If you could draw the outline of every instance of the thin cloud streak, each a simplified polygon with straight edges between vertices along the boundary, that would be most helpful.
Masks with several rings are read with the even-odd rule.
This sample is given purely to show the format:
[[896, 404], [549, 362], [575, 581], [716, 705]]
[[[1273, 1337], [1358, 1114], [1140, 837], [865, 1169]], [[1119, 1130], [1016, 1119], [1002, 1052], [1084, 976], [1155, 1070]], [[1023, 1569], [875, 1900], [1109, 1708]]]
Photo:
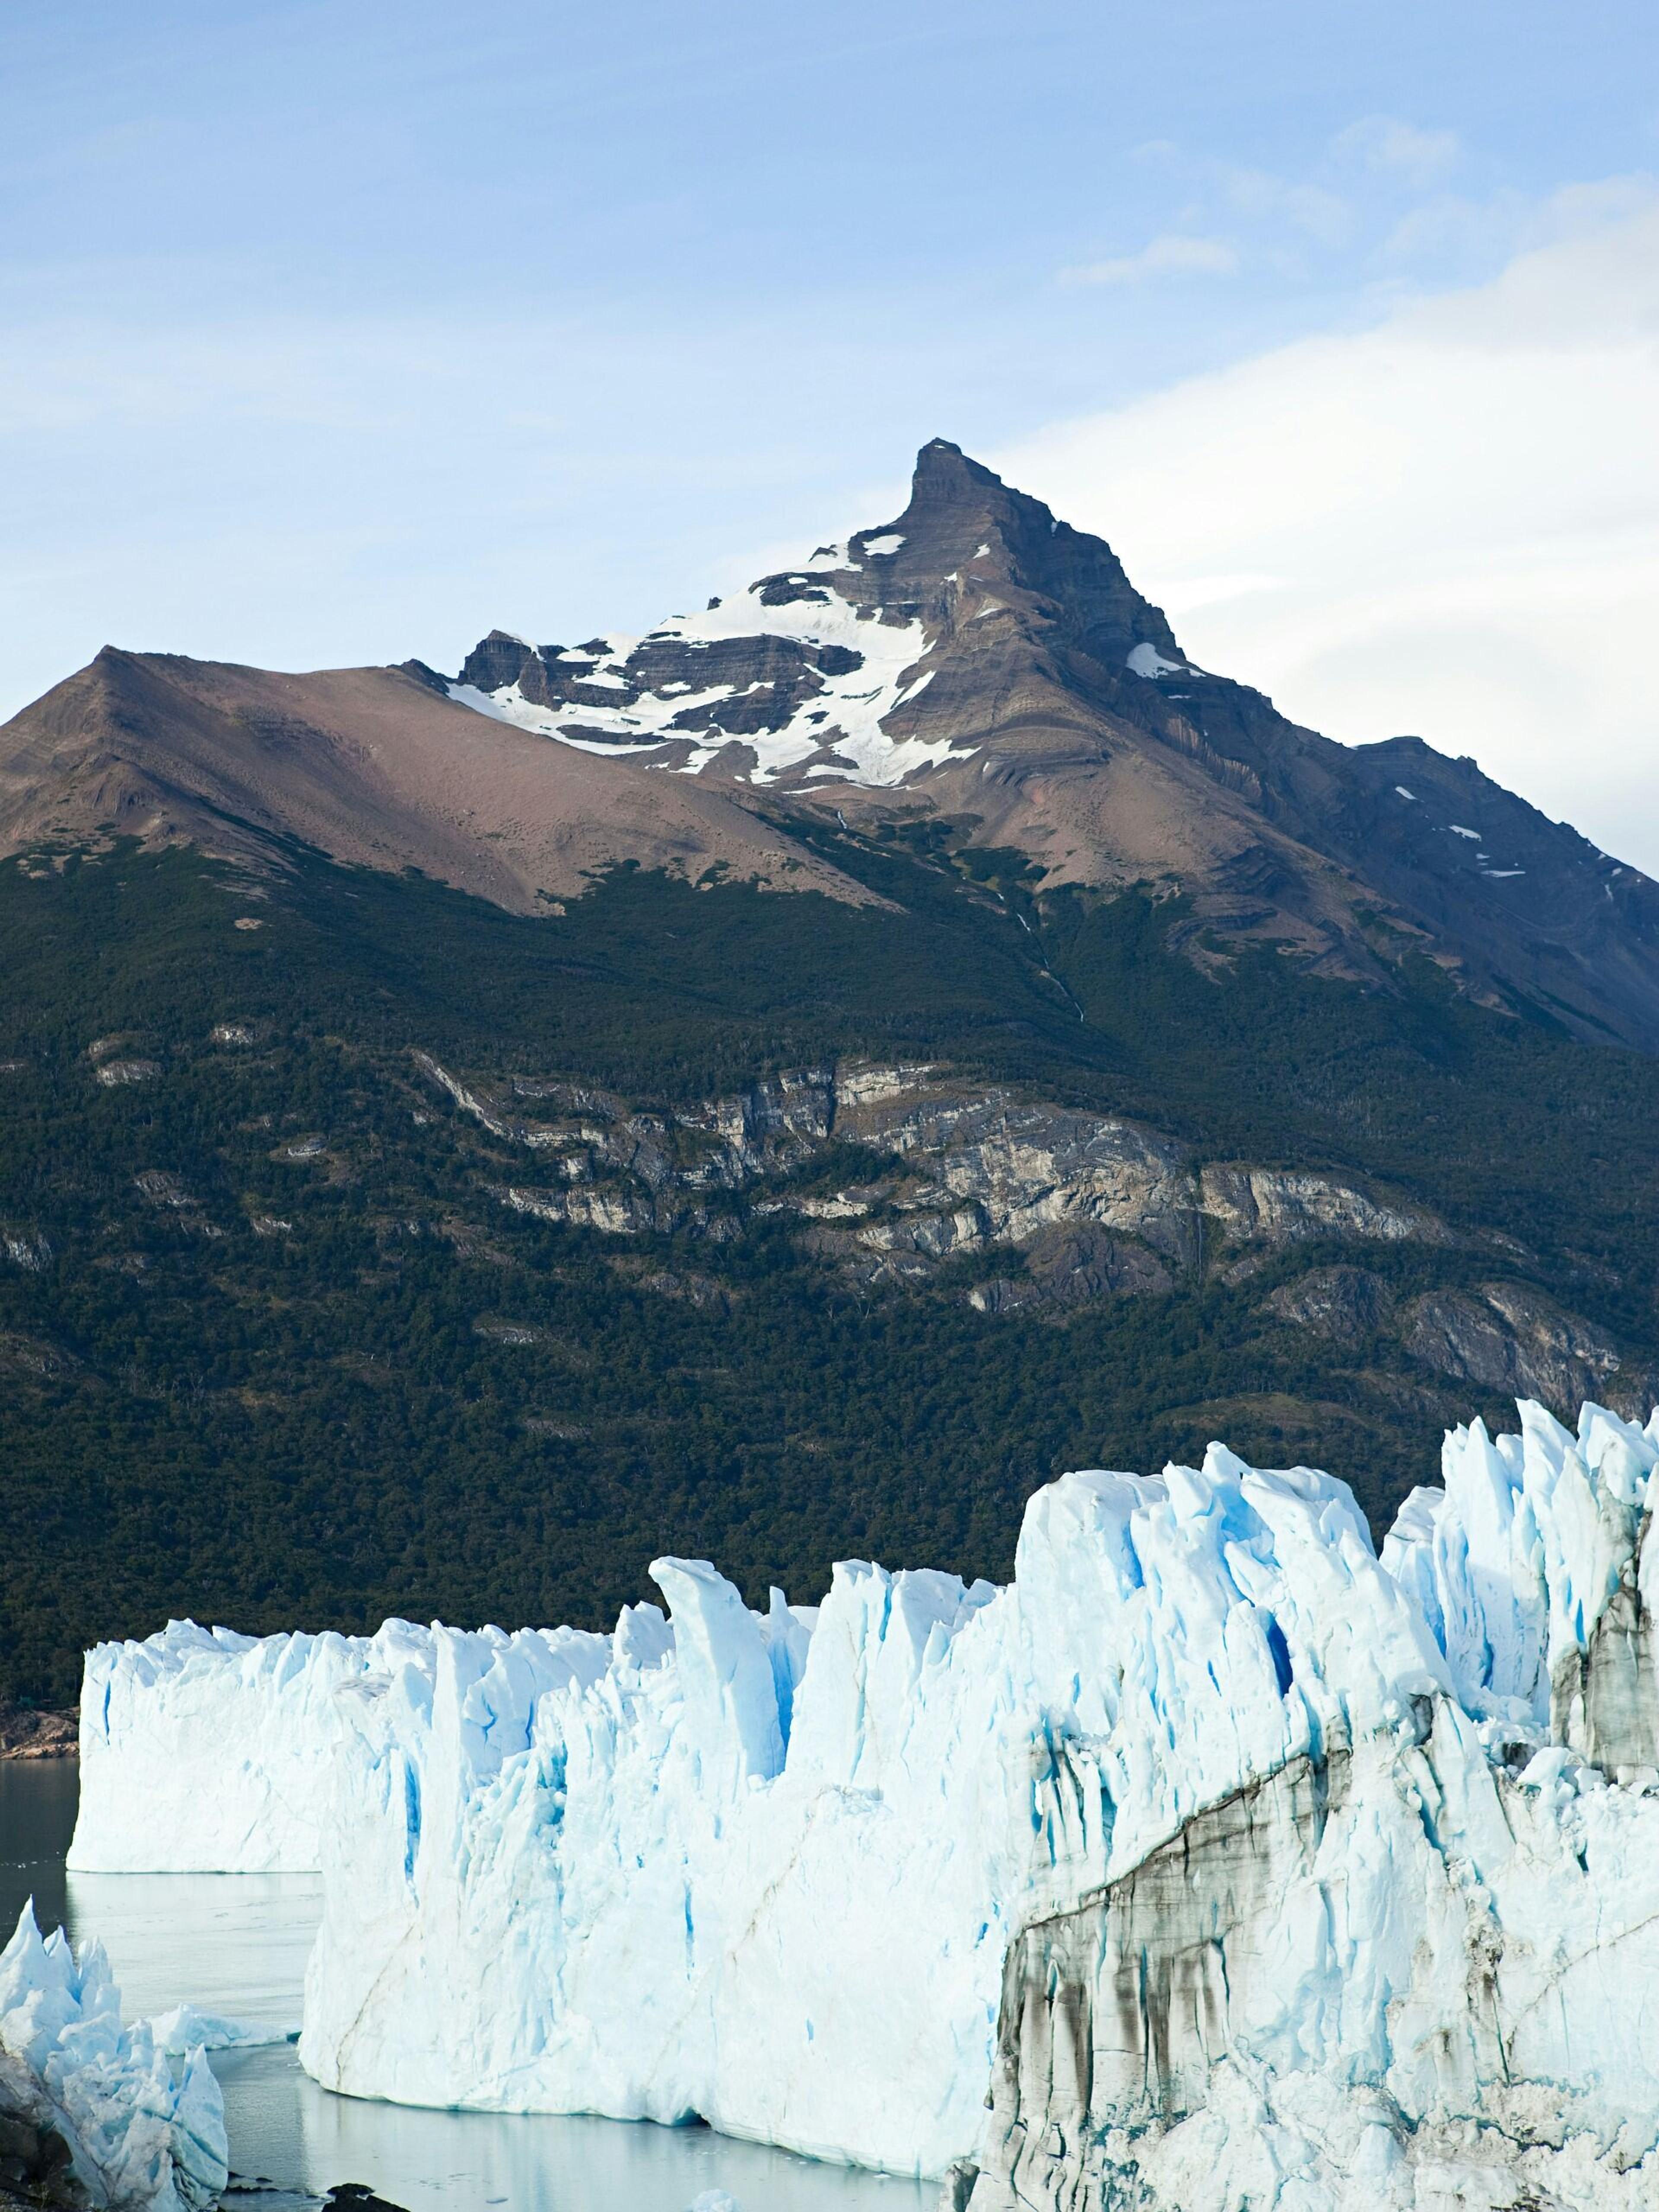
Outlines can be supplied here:
[[1462, 150], [1457, 133], [1449, 129], [1426, 130], [1395, 117], [1373, 116], [1360, 119], [1334, 135], [1330, 149], [1340, 159], [1355, 159], [1373, 172], [1395, 173], [1413, 188], [1425, 191], [1457, 164]]
[[1061, 271], [1061, 282], [1074, 285], [1130, 285], [1160, 277], [1191, 276], [1228, 276], [1236, 272], [1240, 262], [1236, 250], [1222, 240], [1164, 233], [1134, 254], [1105, 259]]

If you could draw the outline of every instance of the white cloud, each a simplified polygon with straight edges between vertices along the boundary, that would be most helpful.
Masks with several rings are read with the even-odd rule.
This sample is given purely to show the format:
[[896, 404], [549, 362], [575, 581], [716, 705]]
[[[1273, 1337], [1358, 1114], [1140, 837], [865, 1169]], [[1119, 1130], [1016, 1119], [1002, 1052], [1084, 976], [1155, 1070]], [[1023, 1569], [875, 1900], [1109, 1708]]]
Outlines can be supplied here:
[[1136, 254], [1104, 260], [1062, 271], [1062, 282], [1093, 285], [1132, 284], [1158, 276], [1194, 275], [1231, 275], [1237, 270], [1238, 258], [1234, 249], [1224, 241], [1212, 238], [1164, 234], [1154, 238]]
[[1659, 653], [1650, 647], [1659, 582], [1659, 191], [1646, 184], [1565, 195], [1538, 221], [1538, 244], [1486, 284], [1400, 304], [1372, 328], [1309, 338], [1110, 413], [1057, 425], [996, 459], [1003, 474], [1111, 539], [1141, 588], [1180, 612], [1182, 644], [1202, 663], [1261, 686], [1292, 716], [1352, 743], [1410, 730], [1482, 767], [1609, 848], [1659, 873]]
[[1448, 130], [1425, 130], [1395, 117], [1370, 116], [1349, 125], [1331, 141], [1331, 152], [1340, 159], [1353, 159], [1372, 171], [1394, 173], [1415, 190], [1425, 190], [1443, 178], [1457, 162], [1462, 149], [1456, 132]]
[[1343, 243], [1352, 233], [1352, 211], [1346, 199], [1318, 185], [1284, 179], [1261, 170], [1224, 164], [1213, 165], [1213, 174], [1229, 205], [1237, 212], [1255, 222], [1282, 222], [1318, 242], [1331, 247]]
[[1409, 208], [1379, 243], [1378, 259], [1384, 264], [1480, 262], [1494, 266], [1524, 238], [1537, 210], [1522, 192], [1504, 189], [1480, 199], [1454, 193], [1435, 193]]

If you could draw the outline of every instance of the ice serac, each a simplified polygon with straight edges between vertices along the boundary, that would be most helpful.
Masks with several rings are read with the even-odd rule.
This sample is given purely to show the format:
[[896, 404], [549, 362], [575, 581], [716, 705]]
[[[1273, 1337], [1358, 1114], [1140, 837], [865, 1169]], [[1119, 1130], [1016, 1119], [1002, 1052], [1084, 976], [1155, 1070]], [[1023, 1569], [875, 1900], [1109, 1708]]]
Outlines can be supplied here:
[[216, 2203], [228, 2177], [222, 2094], [198, 2044], [174, 2057], [148, 2022], [123, 2027], [119, 1996], [101, 1947], [94, 1942], [76, 1959], [61, 1929], [44, 1938], [27, 1905], [0, 1958], [0, 2114], [11, 2123], [5, 2151], [25, 2171], [33, 2164], [40, 2185], [57, 2180], [52, 2203], [71, 2201], [62, 2189], [64, 2160], [92, 2212], [204, 2212]]
[[179, 1621], [143, 1642], [102, 1644], [87, 1656], [81, 1701], [79, 1815], [68, 1863], [76, 1871], [290, 1872], [314, 1870], [333, 1751], [341, 1732], [343, 1693], [361, 1692], [403, 1665], [430, 1666], [428, 1632], [391, 1620], [372, 1638], [289, 1634], [258, 1639]]
[[[1659, 1827], [1652, 1523], [1659, 1435], [1587, 1407], [1575, 1436], [1528, 1405], [1516, 1437], [1461, 1429], [1447, 1440], [1442, 1487], [1413, 1493], [1379, 1559], [1346, 1486], [1311, 1470], [1255, 1471], [1222, 1449], [1153, 1480], [1103, 1471], [1066, 1474], [1030, 1501], [1008, 1588], [847, 1563], [817, 1613], [773, 1598], [757, 1613], [706, 1562], [661, 1559], [653, 1570], [668, 1608], [629, 1607], [611, 1636], [397, 1630], [329, 1692], [325, 1725], [290, 1677], [267, 1692], [261, 1741], [311, 1740], [309, 1820], [324, 1875], [325, 1917], [308, 1975], [301, 2061], [326, 2086], [414, 2102], [708, 2123], [817, 2155], [948, 2178], [945, 2202], [977, 2212], [1356, 2209], [1659, 2203]], [[112, 1744], [107, 1804], [124, 1771], [135, 1793], [120, 1848], [143, 1854], [146, 1765], [183, 1725], [204, 1786], [227, 1745], [140, 1646], [93, 1664], [145, 1674], [156, 1718]], [[276, 1685], [250, 1651], [202, 1642], [192, 1664]]]
[[1460, 1698], [1470, 1712], [1548, 1729], [1550, 1739], [1617, 1777], [1659, 1767], [1659, 1699], [1656, 1699], [1655, 1610], [1659, 1600], [1659, 1543], [1653, 1540], [1652, 1436], [1601, 1408], [1585, 1407], [1577, 1444], [1541, 1407], [1522, 1405], [1521, 1435], [1492, 1439], [1480, 1420], [1449, 1437], [1443, 1457], [1444, 1489], [1413, 1492], [1384, 1547], [1383, 1562], [1411, 1589], [1448, 1657]]

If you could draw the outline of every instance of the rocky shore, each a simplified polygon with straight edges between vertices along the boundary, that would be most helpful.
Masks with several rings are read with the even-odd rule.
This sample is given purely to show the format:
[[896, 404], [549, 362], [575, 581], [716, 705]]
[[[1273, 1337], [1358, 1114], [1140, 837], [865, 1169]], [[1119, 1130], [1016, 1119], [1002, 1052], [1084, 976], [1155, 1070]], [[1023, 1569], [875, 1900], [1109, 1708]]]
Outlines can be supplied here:
[[78, 1749], [78, 1714], [75, 1711], [45, 1711], [0, 1701], [0, 1759], [33, 1759], [76, 1756]]

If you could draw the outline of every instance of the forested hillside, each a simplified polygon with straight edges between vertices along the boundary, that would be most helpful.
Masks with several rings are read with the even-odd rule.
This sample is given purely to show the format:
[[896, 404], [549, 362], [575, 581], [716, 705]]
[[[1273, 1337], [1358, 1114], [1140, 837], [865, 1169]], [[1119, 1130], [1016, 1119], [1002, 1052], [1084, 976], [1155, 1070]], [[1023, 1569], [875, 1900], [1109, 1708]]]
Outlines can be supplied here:
[[[0, 1692], [59, 1702], [73, 1693], [82, 1644], [188, 1613], [246, 1628], [369, 1625], [386, 1613], [604, 1625], [661, 1549], [712, 1555], [748, 1587], [816, 1597], [838, 1555], [1006, 1577], [1023, 1498], [1065, 1466], [1152, 1467], [1220, 1437], [1260, 1462], [1317, 1462], [1350, 1479], [1376, 1519], [1433, 1468], [1443, 1424], [1501, 1404], [1505, 1375], [1641, 1392], [1656, 1347], [1654, 1208], [1659, 1123], [1650, 1061], [1469, 1004], [1425, 961], [1389, 992], [1310, 977], [1273, 953], [1207, 946], [1178, 899], [1069, 890], [1033, 897], [1025, 860], [956, 839], [947, 822], [859, 836], [802, 820], [793, 831], [882, 896], [871, 906], [616, 870], [556, 915], [526, 919], [415, 878], [347, 868], [275, 843], [264, 869], [126, 844], [0, 866], [5, 1003], [0, 1053], [0, 1352], [8, 1565], [0, 1605]], [[708, 1109], [768, 1078], [839, 1065], [926, 1066], [963, 1097], [1133, 1122], [1194, 1180], [1217, 1162], [1346, 1190], [1350, 1212], [1279, 1233], [1197, 1210], [1190, 1249], [1129, 1231], [1106, 1248], [1031, 1241], [910, 1250], [916, 1199], [886, 1152], [830, 1127], [717, 1195], [609, 1228], [545, 1217], [505, 1195], [549, 1179], [536, 1131], [501, 1133], [433, 1079], [432, 1065], [483, 1095], [559, 1096], [572, 1121], [663, 1130], [666, 1176], [695, 1184]], [[645, 1188], [611, 1143], [584, 1172], [599, 1194]]]

